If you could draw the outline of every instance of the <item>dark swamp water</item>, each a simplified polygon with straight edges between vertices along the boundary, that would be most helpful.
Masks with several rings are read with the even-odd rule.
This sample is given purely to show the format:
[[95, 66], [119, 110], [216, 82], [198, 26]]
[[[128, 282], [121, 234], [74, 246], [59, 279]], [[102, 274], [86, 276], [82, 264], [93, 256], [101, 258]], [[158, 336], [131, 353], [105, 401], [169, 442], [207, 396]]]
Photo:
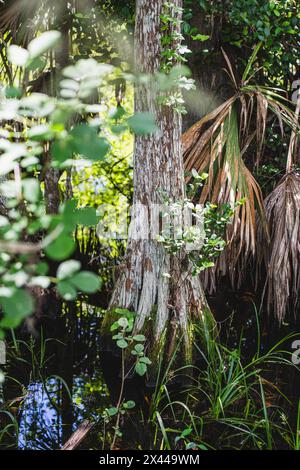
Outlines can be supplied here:
[[[7, 362], [4, 368], [6, 379], [0, 391], [0, 449], [20, 449], [52, 450], [61, 448], [84, 420], [96, 423], [80, 445], [79, 449], [108, 449], [112, 438], [113, 427], [104, 423], [102, 416], [105, 409], [117, 403], [120, 385], [120, 359], [101, 350], [101, 339], [99, 335], [103, 312], [101, 308], [90, 305], [81, 300], [67, 307], [62, 307], [63, 314], [54, 318], [50, 315], [43, 318], [34, 326], [34, 334], [29, 334], [28, 329], [24, 327], [7, 338]], [[154, 388], [145, 386], [141, 378], [130, 378], [125, 388], [125, 398], [135, 401], [138, 411], [127, 419], [123, 434], [121, 448], [126, 449], [140, 448], [145, 449], [153, 449], [153, 430], [147, 422], [148, 405]], [[230, 347], [236, 347], [242, 327], [244, 331], [242, 348], [246, 356], [251, 356], [257, 346], [256, 322], [252, 307], [247, 302], [239, 304], [244, 314], [243, 325], [219, 318], [220, 326]], [[270, 380], [280, 382], [291, 403], [298, 401], [300, 394], [299, 374], [288, 369], [281, 370], [277, 365], [269, 374]], [[278, 337], [278, 332], [268, 336], [262, 332], [261, 349], [265, 348]], [[176, 400], [181, 396], [181, 386], [175, 383], [174, 387], [170, 389]], [[294, 406], [291, 412], [293, 423], [297, 420]], [[288, 331], [279, 333], [282, 338]]]
[[[0, 391], [0, 419], [2, 434], [0, 434], [0, 449], [52, 450], [61, 448], [72, 434], [85, 419], [96, 424], [89, 433], [79, 448], [84, 449], [101, 449], [110, 445], [112, 428], [105, 429], [102, 416], [104, 410], [118, 401], [120, 383], [120, 358], [102, 351], [99, 334], [103, 314], [101, 308], [83, 303], [75, 304], [59, 318], [43, 318], [30, 334], [25, 327], [7, 337], [7, 361], [3, 369], [5, 373], [5, 380]], [[131, 379], [125, 389], [125, 398], [130, 396], [142, 410], [144, 401], [142, 381], [138, 379]], [[139, 441], [143, 442], [139, 430], [127, 426], [131, 437], [126, 437], [128, 445], [138, 445], [130, 442], [131, 438], [136, 439], [139, 435]]]

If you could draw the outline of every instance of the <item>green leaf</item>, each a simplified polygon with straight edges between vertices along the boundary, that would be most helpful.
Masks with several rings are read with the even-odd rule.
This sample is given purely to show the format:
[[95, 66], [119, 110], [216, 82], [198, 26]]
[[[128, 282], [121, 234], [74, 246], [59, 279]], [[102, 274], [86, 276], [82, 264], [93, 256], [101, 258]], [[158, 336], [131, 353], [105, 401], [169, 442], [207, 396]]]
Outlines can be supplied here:
[[101, 282], [99, 276], [91, 272], [86, 271], [82, 271], [71, 278], [70, 281], [77, 289], [83, 292], [88, 293], [92, 293], [96, 292], [100, 289], [101, 285]]
[[107, 409], [106, 410], [106, 411], [109, 416], [113, 416], [117, 414], [118, 412], [118, 408], [114, 407], [112, 407]]
[[45, 94], [41, 93], [34, 92], [22, 98], [19, 103], [19, 113], [26, 117], [32, 117], [36, 118], [38, 117], [42, 118], [47, 116], [53, 112], [55, 108], [55, 100], [51, 97]]
[[183, 431], [181, 435], [182, 437], [186, 437], [190, 435], [192, 433], [192, 429], [191, 428], [187, 428], [184, 430]]
[[209, 39], [209, 36], [208, 35], [196, 34], [198, 35], [193, 36], [195, 35], [192, 35], [192, 39], [194, 40], [205, 41]]
[[60, 281], [57, 286], [59, 294], [60, 294], [62, 298], [68, 301], [70, 301], [76, 299], [77, 295], [77, 291], [76, 290], [69, 282], [65, 281]]
[[58, 31], [52, 31], [54, 30], [45, 32], [36, 38], [31, 41], [28, 46], [28, 50], [30, 55], [30, 58], [33, 59], [40, 56], [55, 46], [61, 37], [61, 33]]
[[208, 450], [208, 448], [203, 444], [199, 444], [198, 447], [199, 449], [204, 450]]
[[96, 212], [96, 209], [92, 207], [84, 207], [86, 208], [79, 209], [77, 210], [76, 215], [77, 219], [77, 223], [85, 226], [89, 227], [93, 226], [97, 224], [98, 220]]
[[65, 202], [63, 206], [61, 206], [62, 210], [61, 209], [62, 214], [63, 222], [65, 226], [68, 230], [73, 230], [76, 228], [77, 222], [77, 210], [76, 205], [77, 207], [77, 201], [74, 199], [70, 199]]
[[46, 275], [48, 273], [49, 269], [49, 267], [47, 263], [45, 262], [41, 262], [36, 265], [36, 273], [42, 276]]
[[96, 213], [96, 209], [92, 207], [77, 208], [77, 202], [74, 198], [70, 200], [66, 201], [62, 209], [63, 223], [64, 221], [65, 226], [71, 230], [75, 229], [76, 225], [79, 224], [87, 226], [93, 226], [97, 224], [98, 218]]
[[30, 281], [30, 285], [33, 286], [37, 286], [41, 287], [45, 289], [48, 288], [51, 282], [49, 278], [46, 276], [34, 276]]
[[75, 244], [73, 239], [71, 235], [68, 235], [64, 233], [58, 237], [50, 244], [44, 249], [46, 253], [51, 259], [60, 261], [68, 257], [74, 252], [75, 248]]
[[134, 348], [138, 353], [142, 353], [144, 349], [144, 345], [140, 344], [136, 344]]
[[148, 365], [151, 365], [152, 363], [150, 359], [148, 357], [144, 356], [145, 357], [142, 357], [138, 360], [141, 362]]
[[73, 154], [73, 149], [69, 140], [67, 139], [63, 139], [55, 141], [54, 141], [51, 146], [51, 154], [54, 161], [63, 162], [66, 160], [71, 159]]
[[119, 348], [124, 349], [128, 347], [128, 345], [127, 341], [126, 341], [123, 339], [119, 340], [116, 343]]
[[143, 376], [147, 371], [147, 366], [146, 364], [139, 361], [135, 366], [135, 371], [138, 375]]
[[0, 228], [6, 226], [10, 224], [8, 223], [10, 223], [8, 218], [2, 215], [0, 215]]
[[133, 336], [133, 339], [136, 341], [142, 342], [146, 341], [146, 339], [144, 335], [137, 335]]
[[125, 402], [123, 406], [125, 407], [123, 408], [130, 409], [134, 408], [136, 404], [135, 403], [133, 400], [128, 400], [130, 401]]
[[123, 335], [121, 333], [117, 333], [119, 334], [113, 336], [112, 339], [115, 340], [123, 339]]
[[137, 113], [128, 119], [128, 124], [130, 128], [135, 134], [140, 135], [151, 134], [157, 131], [158, 129], [153, 116], [152, 114], [145, 112], [139, 112], [141, 113]]
[[110, 331], [114, 331], [118, 329], [119, 329], [119, 325], [118, 322], [115, 322], [111, 325], [110, 330]]
[[6, 98], [21, 98], [22, 94], [22, 89], [14, 86], [10, 86], [12, 87], [6, 87], [5, 90], [5, 94]]
[[32, 140], [40, 141], [49, 140], [52, 138], [53, 133], [50, 128], [49, 125], [43, 124], [42, 125], [38, 125], [31, 128], [28, 132], [28, 137]]
[[2, 306], [4, 314], [4, 318], [0, 321], [0, 326], [6, 328], [14, 328], [18, 326], [24, 318], [25, 318], [34, 312], [34, 300], [30, 294], [26, 291], [21, 289], [12, 289], [10, 296], [6, 297], [0, 297], [0, 302]]
[[100, 160], [104, 158], [110, 147], [106, 139], [99, 137], [97, 130], [95, 127], [88, 126], [87, 124], [82, 124], [77, 126], [72, 130], [70, 134], [73, 138], [72, 144], [75, 151], [83, 156], [88, 159], [93, 160]]
[[33, 59], [30, 59], [26, 65], [26, 69], [32, 71], [38, 70], [40, 71], [46, 67], [47, 63], [47, 62], [44, 58], [40, 57], [37, 57]]
[[186, 446], [186, 450], [194, 449], [198, 448], [198, 445], [197, 444], [193, 442], [189, 442]]
[[121, 318], [116, 322], [118, 323], [120, 327], [125, 328], [128, 326], [128, 322], [127, 318], [123, 317]]
[[41, 194], [40, 185], [39, 181], [37, 179], [31, 178], [27, 178], [22, 181], [23, 191], [24, 197], [27, 201], [32, 202], [36, 202], [38, 201]]
[[257, 57], [257, 55], [259, 51], [262, 46], [262, 41], [255, 46], [253, 51], [251, 55], [249, 61], [248, 59], [247, 65], [245, 69], [242, 78], [243, 83], [248, 77], [250, 70], [252, 70], [253, 63], [254, 63]]
[[117, 308], [113, 311], [117, 314], [122, 315], [127, 317], [125, 318], [130, 318], [136, 316], [136, 313], [134, 312], [129, 311], [128, 309], [122, 308]]
[[23, 67], [27, 63], [29, 56], [29, 54], [27, 50], [22, 48], [22, 47], [16, 45], [12, 45], [7, 48], [7, 52], [8, 60], [15, 65]]
[[73, 275], [80, 270], [81, 266], [81, 264], [79, 261], [71, 259], [60, 264], [57, 271], [57, 278], [61, 280], [71, 276]]

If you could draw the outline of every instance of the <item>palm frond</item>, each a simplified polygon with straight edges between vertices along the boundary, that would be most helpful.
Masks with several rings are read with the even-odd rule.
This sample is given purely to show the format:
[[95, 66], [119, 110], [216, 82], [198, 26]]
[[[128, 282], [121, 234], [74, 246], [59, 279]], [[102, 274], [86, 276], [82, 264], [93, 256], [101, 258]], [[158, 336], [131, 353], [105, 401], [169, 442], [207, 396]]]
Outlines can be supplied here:
[[300, 175], [293, 168], [293, 159], [296, 154], [297, 148], [299, 129], [300, 94], [299, 94], [294, 115], [294, 127], [291, 136], [287, 159], [286, 174], [269, 196], [265, 200], [265, 211], [270, 231], [270, 242], [266, 241], [261, 226], [258, 231], [258, 244], [262, 247], [257, 261], [258, 271], [261, 275], [263, 265], [266, 273], [265, 288], [267, 300], [267, 311], [274, 314], [281, 324], [287, 313], [291, 308], [295, 313], [299, 300], [300, 277]]
[[35, 24], [35, 20], [37, 16], [37, 11], [44, 11], [40, 16], [44, 20], [46, 13], [44, 1], [30, 0], [6, 0], [0, 4], [0, 31], [7, 41], [11, 38], [13, 42], [25, 46], [32, 37], [38, 25]]
[[[268, 239], [268, 229], [261, 190], [256, 180], [245, 163], [244, 158], [252, 143], [256, 141], [256, 153], [251, 160], [257, 167], [260, 163], [262, 155], [266, 129], [269, 120], [276, 117], [283, 132], [283, 123], [288, 123], [291, 128], [295, 128], [294, 114], [288, 107], [289, 102], [281, 90], [249, 84], [249, 74], [260, 46], [256, 46], [250, 60], [251, 65], [246, 67], [241, 85], [237, 88], [237, 82], [233, 77], [233, 71], [228, 58], [224, 53], [234, 87], [234, 94], [216, 109], [205, 116], [187, 131], [183, 134], [183, 144], [185, 167], [189, 175], [193, 168], [199, 173], [206, 172], [208, 177], [201, 193], [200, 200], [201, 204], [209, 201], [216, 204], [229, 203], [234, 206], [243, 198], [244, 204], [239, 206], [235, 212], [232, 222], [227, 229], [227, 235], [228, 246], [214, 267], [205, 274], [206, 278], [205, 284], [211, 291], [215, 289], [217, 278], [222, 275], [228, 274], [234, 287], [239, 286], [242, 280], [246, 265], [250, 256], [255, 256], [257, 251], [257, 213], [267, 241]], [[187, 182], [192, 178], [188, 175]]]
[[258, 263], [260, 267], [264, 265], [266, 273], [266, 300], [268, 312], [274, 314], [280, 323], [283, 321], [290, 307], [295, 311], [298, 303], [300, 287], [300, 242], [299, 238], [300, 228], [300, 173], [292, 172], [286, 175], [272, 192], [265, 200], [265, 211], [270, 230], [270, 241], [268, 244], [260, 227], [258, 230], [258, 242], [262, 248], [258, 259]]
[[[244, 204], [237, 206], [232, 222], [228, 227], [226, 235], [229, 247], [217, 262], [214, 268], [210, 270], [205, 282], [207, 288], [212, 291], [216, 288], [216, 276], [228, 274], [233, 284], [240, 284], [242, 279], [241, 275], [250, 253], [255, 254], [256, 241], [256, 209], [260, 213], [261, 219], [264, 220], [263, 200], [260, 188], [254, 177], [246, 166], [242, 158], [243, 152], [240, 147], [240, 136], [236, 106], [236, 100], [233, 96], [212, 113], [201, 120], [183, 136], [184, 153], [186, 170], [191, 171], [194, 167], [199, 173], [208, 172], [208, 177], [201, 193], [199, 202], [203, 204], [207, 201], [220, 205], [225, 204], [236, 205], [240, 200], [244, 200]], [[209, 127], [205, 130], [206, 123], [210, 123]]]

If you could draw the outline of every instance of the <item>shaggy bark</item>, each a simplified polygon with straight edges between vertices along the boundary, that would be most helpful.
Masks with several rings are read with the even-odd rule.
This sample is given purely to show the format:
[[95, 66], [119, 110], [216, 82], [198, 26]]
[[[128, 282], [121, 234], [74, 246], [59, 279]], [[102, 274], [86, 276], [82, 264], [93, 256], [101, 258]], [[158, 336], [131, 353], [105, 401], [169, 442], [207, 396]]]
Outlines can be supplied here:
[[[191, 339], [189, 326], [190, 320], [203, 321], [207, 307], [206, 300], [198, 277], [191, 277], [189, 264], [184, 250], [178, 255], [170, 255], [156, 237], [160, 223], [159, 218], [160, 206], [162, 202], [162, 193], [170, 200], [181, 201], [185, 198], [184, 173], [181, 143], [182, 124], [180, 115], [171, 107], [159, 105], [152, 86], [138, 86], [135, 98], [135, 112], [149, 111], [155, 115], [158, 131], [150, 135], [136, 137], [134, 155], [134, 197], [124, 266], [116, 284], [110, 304], [110, 309], [121, 307], [136, 311], [135, 332], [146, 330], [148, 336], [150, 327], [153, 335], [153, 351], [162, 341], [166, 348], [170, 356], [180, 336], [184, 336], [185, 352], [190, 351]], [[164, 0], [138, 0], [136, 12], [135, 45], [135, 61], [137, 72], [153, 75], [160, 70], [161, 60], [161, 32], [160, 18]], [[104, 330], [111, 319], [109, 312], [104, 322]], [[182, 0], [173, 0], [176, 6], [182, 6]], [[165, 272], [171, 276], [166, 278]]]
[[[0, 215], [4, 216], [8, 215], [7, 214], [6, 202], [4, 194], [1, 191], [0, 196]], [[5, 182], [5, 176], [0, 176], [0, 184], [4, 182]]]
[[49, 214], [57, 214], [59, 207], [60, 203], [59, 182], [60, 175], [59, 170], [53, 168], [49, 168], [44, 181], [45, 185], [46, 212]]

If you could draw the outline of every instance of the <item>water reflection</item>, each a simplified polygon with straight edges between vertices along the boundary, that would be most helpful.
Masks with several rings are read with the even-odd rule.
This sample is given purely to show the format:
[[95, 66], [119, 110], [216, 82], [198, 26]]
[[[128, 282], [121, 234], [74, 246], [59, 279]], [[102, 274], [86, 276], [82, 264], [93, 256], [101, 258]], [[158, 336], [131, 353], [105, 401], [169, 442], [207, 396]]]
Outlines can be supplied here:
[[[41, 322], [38, 329], [40, 334], [34, 339], [24, 331], [17, 332], [16, 337], [11, 340], [8, 349], [8, 362], [5, 370], [6, 378], [3, 388], [3, 397], [0, 396], [0, 449], [13, 448], [23, 450], [52, 450], [61, 448], [85, 419], [97, 423], [79, 447], [85, 449], [94, 449], [109, 448], [113, 432], [114, 420], [106, 426], [102, 418], [103, 411], [111, 406], [116, 404], [120, 388], [120, 358], [107, 351], [101, 351], [100, 328], [102, 317], [101, 309], [82, 303], [78, 303], [62, 309], [63, 314], [54, 319]], [[126, 415], [126, 420], [122, 421], [122, 440], [118, 444], [122, 449], [153, 448], [153, 430], [149, 424], [149, 407], [154, 389], [145, 387], [141, 378], [135, 376], [129, 379], [124, 391], [124, 400], [133, 400], [137, 406], [133, 413]], [[205, 412], [208, 417], [204, 428], [202, 421], [197, 427], [203, 431], [204, 438], [220, 447], [234, 445], [239, 446], [241, 436], [229, 433], [228, 441], [223, 437], [224, 428], [209, 415], [210, 411], [201, 391], [204, 382], [194, 387], [189, 398], [195, 400], [194, 410], [202, 420]], [[299, 395], [299, 375], [292, 369], [275, 363], [264, 371], [264, 378], [280, 387], [290, 399], [290, 405], [284, 404], [285, 414], [291, 416], [293, 429], [296, 418], [294, 403], [298, 403]], [[158, 408], [164, 410], [169, 402], [175, 399], [179, 402], [186, 400], [186, 389], [190, 387], [190, 381], [184, 382], [187, 377], [183, 375], [183, 382], [168, 381], [168, 393], [161, 396]], [[242, 325], [243, 334], [242, 353], [251, 357], [258, 347], [255, 341], [255, 320], [250, 319]], [[237, 338], [242, 337], [239, 329], [230, 320], [229, 327], [222, 321], [220, 330], [228, 341], [230, 350], [236, 347]], [[175, 411], [164, 414], [166, 428], [176, 426], [174, 437], [183, 430], [180, 409], [178, 413], [179, 419], [174, 419]], [[268, 394], [266, 398], [277, 406], [283, 395], [272, 396]], [[254, 411], [262, 418], [261, 404], [256, 411], [255, 405], [257, 398], [255, 394]], [[267, 339], [264, 335], [261, 345], [262, 352], [267, 346]], [[278, 448], [287, 445], [278, 436]], [[237, 413], [238, 419], [244, 420], [243, 407], [241, 416]], [[200, 370], [206, 365], [199, 364]]]
[[[47, 325], [47, 332], [43, 324], [40, 336], [34, 340], [30, 339], [28, 335], [21, 333], [10, 345], [8, 349], [8, 363], [6, 369], [6, 379], [3, 389], [3, 398], [7, 408], [15, 417], [17, 425], [12, 433], [12, 427], [9, 433], [0, 440], [0, 445], [3, 449], [9, 446], [22, 450], [47, 450], [60, 449], [84, 419], [99, 421], [103, 411], [110, 403], [110, 396], [103, 377], [100, 365], [99, 336], [101, 317], [101, 311], [89, 305], [82, 304], [79, 311], [69, 311], [61, 318], [55, 320], [55, 324]], [[94, 436], [92, 441], [87, 442], [89, 447], [100, 448]], [[11, 419], [6, 416], [0, 419], [1, 428]], [[49, 337], [49, 332], [53, 333], [53, 338]]]
[[[52, 377], [44, 382], [35, 382], [29, 385], [27, 394], [20, 408], [19, 415], [18, 449], [35, 450], [51, 450], [61, 448], [71, 433], [75, 431], [86, 417], [92, 420], [97, 420], [97, 411], [100, 412], [102, 407], [107, 404], [108, 395], [104, 387], [105, 393], [99, 393], [99, 384], [102, 389], [101, 382], [97, 381], [93, 381], [89, 382], [89, 377], [74, 377], [74, 385], [72, 391], [63, 389], [67, 386], [60, 378]], [[72, 410], [72, 413], [66, 414], [62, 407], [62, 395], [65, 391], [71, 394], [71, 400], [68, 406], [68, 411]], [[97, 395], [97, 407], [95, 406], [96, 402], [91, 397]], [[98, 401], [99, 395], [103, 398], [102, 403]], [[92, 388], [92, 396], [89, 395]]]

